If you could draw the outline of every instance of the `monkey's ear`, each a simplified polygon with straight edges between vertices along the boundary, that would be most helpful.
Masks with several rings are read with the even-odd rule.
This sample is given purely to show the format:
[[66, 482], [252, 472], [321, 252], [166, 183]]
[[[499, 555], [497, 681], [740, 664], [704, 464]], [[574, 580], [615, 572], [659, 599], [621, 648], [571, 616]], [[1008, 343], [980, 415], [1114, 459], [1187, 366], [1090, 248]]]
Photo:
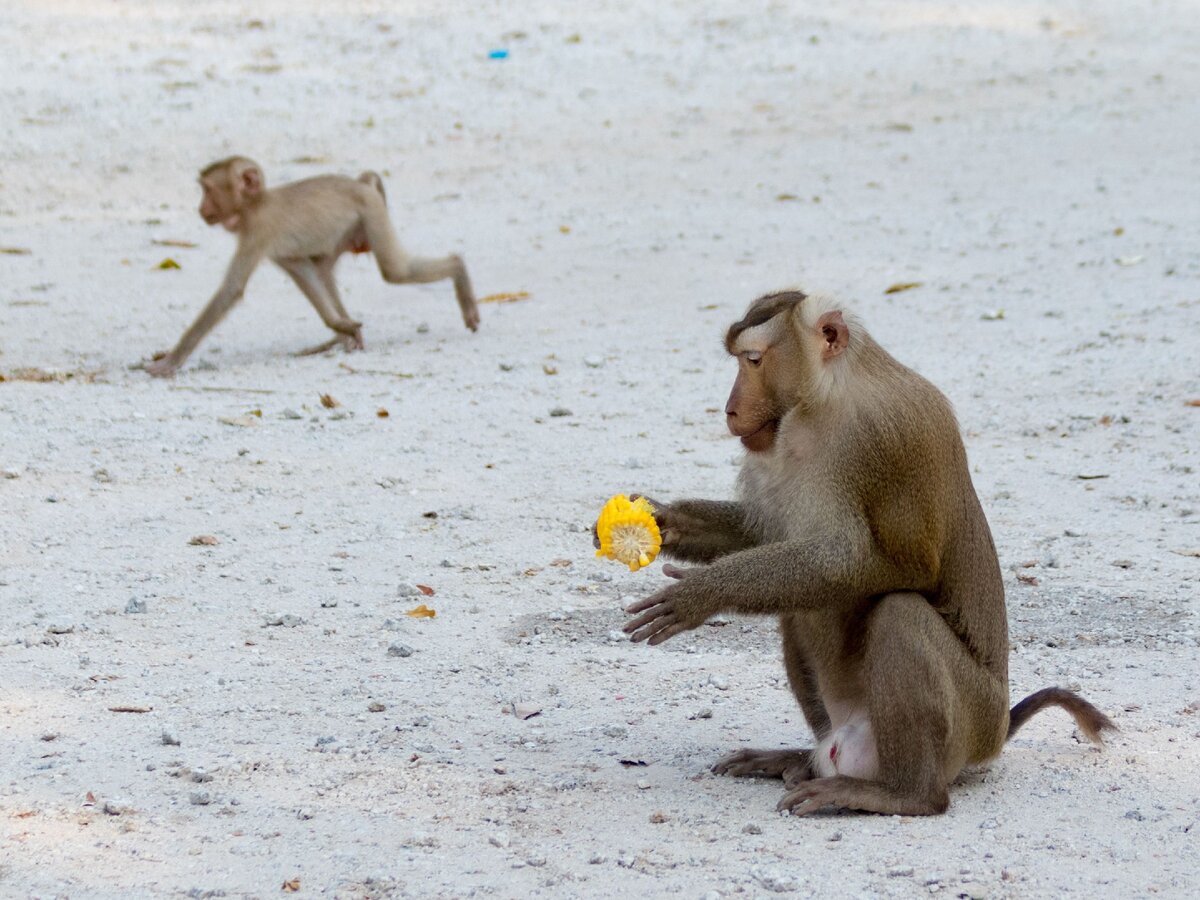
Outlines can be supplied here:
[[828, 361], [840, 355], [847, 347], [849, 340], [849, 331], [841, 312], [836, 310], [823, 313], [818, 320], [816, 326], [822, 337], [821, 352], [821, 359]]
[[241, 184], [244, 194], [249, 197], [256, 197], [261, 194], [263, 187], [263, 179], [261, 171], [256, 165], [249, 165], [241, 171]]

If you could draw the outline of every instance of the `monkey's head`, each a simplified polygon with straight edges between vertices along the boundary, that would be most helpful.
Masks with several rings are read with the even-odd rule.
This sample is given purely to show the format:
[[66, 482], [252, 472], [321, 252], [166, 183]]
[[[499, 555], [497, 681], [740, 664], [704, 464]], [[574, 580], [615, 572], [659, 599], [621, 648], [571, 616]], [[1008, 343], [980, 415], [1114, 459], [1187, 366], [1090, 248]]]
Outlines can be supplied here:
[[728, 428], [750, 452], [764, 452], [772, 448], [782, 418], [796, 406], [812, 407], [830, 399], [846, 361], [842, 355], [851, 341], [851, 330], [837, 306], [821, 297], [809, 296], [798, 290], [765, 295], [754, 301], [743, 318], [729, 327], [725, 339], [726, 350], [738, 360], [738, 372], [725, 408]]
[[208, 225], [222, 224], [230, 232], [237, 232], [242, 226], [244, 210], [260, 201], [265, 188], [265, 180], [260, 167], [252, 160], [242, 157], [231, 157], [211, 164], [201, 171], [199, 179], [203, 194], [199, 210], [201, 216]]

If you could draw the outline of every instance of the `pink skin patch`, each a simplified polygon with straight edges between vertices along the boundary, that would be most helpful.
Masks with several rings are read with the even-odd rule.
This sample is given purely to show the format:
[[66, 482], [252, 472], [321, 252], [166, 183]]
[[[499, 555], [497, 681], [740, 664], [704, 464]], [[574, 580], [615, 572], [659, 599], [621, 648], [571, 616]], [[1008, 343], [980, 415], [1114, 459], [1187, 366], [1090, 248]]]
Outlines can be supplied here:
[[836, 760], [838, 748], [836, 744], [830, 745], [829, 754], [829, 758], [831, 762], [836, 763]]

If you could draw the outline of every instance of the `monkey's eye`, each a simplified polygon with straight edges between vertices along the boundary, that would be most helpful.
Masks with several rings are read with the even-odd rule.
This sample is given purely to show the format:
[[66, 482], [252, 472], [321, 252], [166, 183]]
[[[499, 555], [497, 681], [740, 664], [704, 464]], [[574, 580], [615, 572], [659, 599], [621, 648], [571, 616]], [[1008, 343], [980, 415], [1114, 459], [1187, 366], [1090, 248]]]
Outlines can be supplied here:
[[747, 351], [742, 354], [744, 360], [752, 367], [758, 367], [762, 361], [762, 354], [758, 351]]

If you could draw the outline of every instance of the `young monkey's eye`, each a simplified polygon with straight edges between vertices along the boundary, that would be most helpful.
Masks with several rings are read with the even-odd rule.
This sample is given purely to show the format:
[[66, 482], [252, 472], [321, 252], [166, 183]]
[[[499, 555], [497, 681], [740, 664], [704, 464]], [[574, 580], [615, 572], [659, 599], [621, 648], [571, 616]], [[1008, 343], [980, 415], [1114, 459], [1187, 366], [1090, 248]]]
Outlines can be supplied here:
[[747, 363], [753, 367], [758, 367], [762, 361], [762, 356], [761, 352], [755, 351], [748, 351], [743, 354], [743, 359], [745, 359]]

